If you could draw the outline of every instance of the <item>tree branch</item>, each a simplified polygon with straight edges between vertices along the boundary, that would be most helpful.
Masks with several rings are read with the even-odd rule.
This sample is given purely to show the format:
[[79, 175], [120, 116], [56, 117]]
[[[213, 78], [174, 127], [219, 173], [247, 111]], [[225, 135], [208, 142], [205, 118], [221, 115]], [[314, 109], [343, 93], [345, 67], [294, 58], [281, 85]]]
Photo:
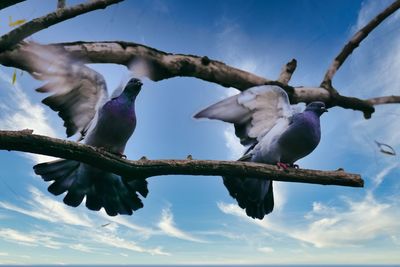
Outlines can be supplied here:
[[24, 1], [26, 0], [2, 0], [0, 3], [0, 10], [4, 9], [8, 7]]
[[392, 14], [398, 9], [400, 8], [400, 0], [397, 0], [388, 7], [374, 18], [365, 26], [355, 34], [350, 40], [343, 48], [341, 52], [336, 57], [327, 71], [321, 84], [322, 87], [326, 87], [324, 86], [331, 83], [332, 79], [336, 72], [347, 58], [359, 45], [369, 34], [372, 31], [384, 20]]
[[57, 9], [56, 11], [48, 14], [39, 18], [34, 19], [26, 23], [4, 35], [0, 39], [0, 53], [7, 50], [27, 37], [39, 31], [55, 24], [69, 19], [74, 17], [97, 9], [103, 9], [110, 5], [120, 2], [124, 0], [96, 0], [81, 4], [68, 8]]
[[[135, 72], [142, 71], [140, 74], [144, 75], [155, 81], [181, 76], [195, 77], [206, 81], [213, 82], [226, 87], [233, 87], [243, 91], [253, 86], [268, 84], [273, 84], [281, 86], [285, 89], [289, 96], [292, 103], [319, 101], [323, 101], [330, 107], [338, 106], [344, 108], [362, 111], [366, 117], [370, 117], [374, 110], [371, 102], [353, 97], [341, 96], [335, 89], [335, 93], [328, 92], [325, 88], [319, 87], [294, 87], [286, 85], [282, 82], [269, 80], [255, 75], [251, 73], [234, 68], [219, 61], [209, 59], [208, 57], [201, 57], [193, 55], [188, 55], [167, 53], [150, 47], [138, 44], [119, 41], [111, 42], [78, 42], [55, 44], [52, 45], [60, 46], [84, 63], [111, 63], [124, 65], [129, 68], [133, 68]], [[0, 64], [7, 66], [19, 68], [31, 72], [30, 65], [27, 61], [22, 48], [24, 44], [20, 44], [13, 49], [0, 54]], [[145, 67], [143, 72], [143, 64]]]
[[210, 175], [243, 177], [266, 178], [278, 181], [306, 183], [329, 185], [337, 185], [357, 187], [363, 187], [363, 181], [358, 174], [347, 173], [341, 170], [335, 171], [325, 171], [298, 169], [281, 170], [275, 166], [257, 163], [231, 161], [189, 160], [147, 160], [131, 161], [120, 158], [112, 154], [84, 144], [32, 134], [32, 130], [25, 130], [21, 131], [0, 131], [0, 149], [7, 150], [14, 150], [41, 154], [79, 161], [89, 164], [100, 169], [118, 174], [125, 177], [132, 177], [131, 179], [163, 175]]

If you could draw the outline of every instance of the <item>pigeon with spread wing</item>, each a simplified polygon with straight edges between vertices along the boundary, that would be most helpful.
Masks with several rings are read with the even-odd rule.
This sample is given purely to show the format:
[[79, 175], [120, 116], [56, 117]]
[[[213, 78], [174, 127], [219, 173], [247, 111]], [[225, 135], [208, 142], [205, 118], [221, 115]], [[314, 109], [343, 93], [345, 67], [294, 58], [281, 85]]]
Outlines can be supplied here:
[[[42, 102], [56, 112], [63, 119], [67, 135], [69, 137], [78, 133], [85, 144], [94, 146], [122, 156], [127, 142], [136, 128], [135, 101], [141, 89], [143, 83], [138, 79], [132, 78], [124, 87], [121, 93], [110, 99], [108, 95], [105, 80], [100, 74], [71, 57], [62, 47], [52, 46], [44, 46], [31, 42], [23, 44], [20, 53], [24, 53], [24, 63], [31, 74], [36, 78], [47, 82], [43, 86], [37, 89], [38, 92], [51, 93]], [[120, 214], [131, 214], [136, 210], [144, 206], [137, 193], [140, 193], [144, 198], [148, 195], [147, 182], [143, 179], [129, 181], [124, 177], [104, 171], [78, 161], [61, 159], [51, 162], [42, 163], [34, 166], [34, 171], [46, 181], [55, 181], [47, 188], [52, 194], [57, 195], [67, 192], [63, 200], [65, 204], [75, 207], [80, 205], [86, 196], [86, 207], [92, 210], [99, 210], [103, 207], [108, 215], [113, 216]]]
[[[276, 164], [280, 167], [285, 168], [293, 166], [296, 161], [312, 152], [317, 146], [321, 138], [320, 123], [320, 116], [327, 111], [323, 102], [311, 102], [302, 113], [297, 113], [292, 109], [286, 92], [278, 86], [265, 85], [250, 88], [239, 94], [230, 97], [208, 107], [196, 114], [194, 118], [206, 118], [220, 120], [234, 124], [236, 137], [239, 137], [242, 145], [248, 146], [247, 150], [239, 160], [253, 162], [272, 164]], [[272, 212], [274, 204], [272, 181], [263, 179], [234, 177], [223, 177], [223, 181], [231, 196], [236, 199], [240, 207], [246, 210], [246, 214], [253, 218], [263, 219], [266, 214]]]

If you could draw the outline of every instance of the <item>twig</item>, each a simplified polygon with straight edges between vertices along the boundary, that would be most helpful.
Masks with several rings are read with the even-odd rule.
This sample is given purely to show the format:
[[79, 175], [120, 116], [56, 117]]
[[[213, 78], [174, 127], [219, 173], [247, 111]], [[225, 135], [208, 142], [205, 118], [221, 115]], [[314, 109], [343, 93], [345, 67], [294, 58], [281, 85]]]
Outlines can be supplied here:
[[103, 9], [110, 5], [120, 2], [124, 0], [99, 0], [95, 1], [92, 1], [74, 6], [69, 8], [58, 9], [54, 12], [48, 14], [39, 18], [34, 19], [26, 23], [4, 35], [0, 39], [0, 53], [7, 50], [27, 37], [39, 31], [55, 24], [69, 19], [74, 17], [97, 9]]
[[387, 96], [372, 98], [366, 101], [372, 105], [387, 104], [396, 104], [400, 103], [400, 96], [390, 95], [392, 96]]
[[388, 7], [374, 18], [365, 26], [355, 34], [350, 40], [343, 48], [341, 52], [336, 57], [327, 71], [321, 84], [321, 86], [325, 88], [329, 84], [331, 84], [332, 79], [336, 72], [347, 58], [359, 45], [368, 35], [372, 31], [384, 20], [392, 14], [398, 9], [400, 8], [400, 0], [397, 0]]
[[282, 69], [280, 75], [278, 79], [278, 81], [286, 85], [288, 84], [291, 78], [291, 77], [295, 70], [297, 66], [297, 62], [296, 59], [293, 59], [285, 65]]
[[24, 1], [26, 0], [1, 0], [0, 3], [0, 10], [4, 9], [8, 7]]
[[357, 187], [363, 187], [363, 181], [358, 174], [353, 174], [342, 171], [327, 171], [296, 169], [281, 170], [274, 166], [265, 164], [231, 161], [190, 160], [150, 160], [144, 159], [136, 161], [131, 161], [120, 158], [110, 153], [102, 151], [90, 146], [74, 142], [52, 138], [44, 136], [32, 134], [27, 131], [0, 131], [0, 149], [7, 150], [14, 150], [41, 154], [80, 161], [91, 165], [103, 170], [109, 171], [132, 179], [163, 175], [211, 175], [222, 176], [251, 177], [265, 179], [267, 178], [279, 181], [306, 183], [329, 185], [337, 185]]

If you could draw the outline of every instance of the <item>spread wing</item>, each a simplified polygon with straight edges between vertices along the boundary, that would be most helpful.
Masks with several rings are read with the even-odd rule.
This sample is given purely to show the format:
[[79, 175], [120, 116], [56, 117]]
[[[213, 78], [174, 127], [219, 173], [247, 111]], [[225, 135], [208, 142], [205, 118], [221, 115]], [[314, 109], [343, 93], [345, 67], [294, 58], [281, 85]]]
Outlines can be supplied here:
[[215, 104], [210, 106], [196, 114], [194, 118], [205, 118], [221, 120], [227, 122], [235, 124], [235, 132], [243, 145], [250, 145], [255, 143], [268, 133], [278, 123], [288, 122], [292, 115], [292, 111], [287, 94], [284, 90], [277, 86], [266, 85], [262, 86], [253, 87], [241, 93], [223, 100]]
[[52, 94], [41, 101], [59, 114], [59, 116], [64, 120], [67, 136], [71, 136], [79, 132], [83, 136], [89, 127], [97, 111], [105, 102], [108, 98], [106, 84], [103, 77], [100, 74], [74, 59], [61, 47], [45, 45], [41, 45], [31, 42], [22, 45], [21, 53], [24, 53], [24, 57], [27, 68], [34, 78], [47, 82], [36, 91], [43, 93], [50, 93]]

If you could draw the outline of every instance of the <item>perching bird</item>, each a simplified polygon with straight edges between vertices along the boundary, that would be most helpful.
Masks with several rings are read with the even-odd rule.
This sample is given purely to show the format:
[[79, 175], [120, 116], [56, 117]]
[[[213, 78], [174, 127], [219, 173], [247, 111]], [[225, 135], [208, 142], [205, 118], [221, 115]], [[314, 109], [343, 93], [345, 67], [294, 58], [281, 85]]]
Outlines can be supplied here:
[[[286, 168], [293, 165], [296, 161], [312, 152], [317, 146], [321, 138], [320, 125], [320, 116], [327, 111], [323, 102], [311, 102], [302, 113], [295, 113], [291, 107], [286, 92], [278, 86], [267, 86], [253, 87], [241, 93], [228, 98], [208, 107], [196, 114], [194, 118], [206, 118], [220, 120], [234, 124], [236, 133], [243, 145], [249, 146], [242, 158], [238, 161], [244, 161], [273, 164]], [[246, 210], [246, 214], [253, 218], [263, 219], [266, 214], [272, 212], [274, 205], [272, 181], [254, 178], [223, 177], [224, 184], [232, 197], [236, 199], [240, 207]]]
[[[36, 90], [39, 92], [52, 94], [41, 101], [57, 113], [63, 119], [68, 138], [79, 132], [85, 144], [101, 148], [112, 153], [122, 156], [127, 142], [136, 128], [135, 101], [141, 89], [143, 83], [138, 79], [132, 78], [121, 90], [116, 90], [113, 98], [109, 99], [104, 79], [100, 74], [69, 56], [63, 48], [54, 46], [44, 46], [33, 43], [27, 43], [22, 45], [21, 51], [24, 55], [30, 73], [36, 78], [47, 81], [45, 85]], [[34, 171], [46, 181], [55, 181], [47, 188], [52, 194], [57, 195], [67, 192], [63, 200], [66, 204], [77, 208], [86, 196], [86, 206], [92, 210], [99, 210], [103, 207], [108, 215], [127, 214], [131, 215], [133, 211], [143, 207], [143, 203], [136, 192], [140, 193], [144, 198], [148, 195], [147, 183], [145, 179], [128, 181], [124, 177], [104, 171], [78, 161], [61, 159], [52, 162], [42, 163], [34, 166]]]

